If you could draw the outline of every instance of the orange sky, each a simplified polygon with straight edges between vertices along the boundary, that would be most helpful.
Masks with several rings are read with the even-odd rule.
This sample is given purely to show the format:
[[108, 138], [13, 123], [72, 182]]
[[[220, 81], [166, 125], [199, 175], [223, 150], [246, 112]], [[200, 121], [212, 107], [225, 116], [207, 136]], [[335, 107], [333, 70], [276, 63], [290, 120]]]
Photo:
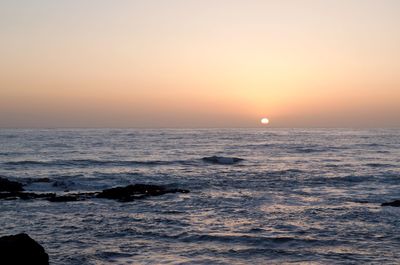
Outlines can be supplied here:
[[46, 1], [1, 1], [0, 6], [0, 127], [258, 127], [262, 117], [269, 117], [271, 127], [400, 127], [400, 0], [382, 0], [316, 1], [311, 0], [241, 1], [236, 0], [104, 1]]

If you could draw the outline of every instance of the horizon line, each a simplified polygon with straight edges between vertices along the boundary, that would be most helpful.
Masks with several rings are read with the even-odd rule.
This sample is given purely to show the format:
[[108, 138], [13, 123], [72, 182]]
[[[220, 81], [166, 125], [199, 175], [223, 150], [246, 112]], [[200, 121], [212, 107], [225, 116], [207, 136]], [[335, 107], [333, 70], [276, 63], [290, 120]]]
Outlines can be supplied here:
[[90, 127], [65, 127], [57, 126], [55, 127], [0, 127], [0, 130], [60, 130], [64, 129], [75, 130], [93, 130], [116, 129], [121, 129], [119, 130], [128, 129], [153, 130], [161, 129], [166, 130], [193, 130], [197, 129], [201, 130], [216, 129], [360, 129], [358, 130], [367, 129], [400, 129], [400, 126], [373, 127], [363, 126], [347, 127], [349, 126], [339, 127], [341, 126], [336, 127], [332, 126], [333, 127], [323, 126], [315, 126], [301, 127], [297, 126], [289, 127], [260, 126], [248, 127], [144, 127], [112, 127], [114, 126], [106, 127], [94, 127], [96, 126]]

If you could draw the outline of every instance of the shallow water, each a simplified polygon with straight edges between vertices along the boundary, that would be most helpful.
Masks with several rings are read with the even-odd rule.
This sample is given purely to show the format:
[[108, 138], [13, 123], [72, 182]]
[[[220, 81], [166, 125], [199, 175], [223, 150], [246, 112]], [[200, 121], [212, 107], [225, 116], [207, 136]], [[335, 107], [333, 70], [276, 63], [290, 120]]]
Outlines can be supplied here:
[[[380, 203], [400, 198], [400, 130], [392, 129], [361, 130], [325, 129], [218, 129], [196, 130], [133, 130], [98, 129], [94, 130], [0, 130], [0, 175], [10, 179], [29, 183], [29, 178], [50, 178], [53, 182], [28, 184], [25, 189], [35, 191], [93, 191], [120, 185], [139, 183], [159, 184], [191, 190], [189, 194], [168, 194], [125, 203], [101, 199], [73, 202], [53, 203], [41, 200], [23, 201], [0, 201], [0, 236], [25, 232], [44, 246], [50, 257], [51, 264], [280, 264], [398, 264], [400, 259], [400, 208], [381, 207]], [[240, 157], [246, 160], [234, 165], [219, 165], [207, 163], [200, 158], [211, 155]]]

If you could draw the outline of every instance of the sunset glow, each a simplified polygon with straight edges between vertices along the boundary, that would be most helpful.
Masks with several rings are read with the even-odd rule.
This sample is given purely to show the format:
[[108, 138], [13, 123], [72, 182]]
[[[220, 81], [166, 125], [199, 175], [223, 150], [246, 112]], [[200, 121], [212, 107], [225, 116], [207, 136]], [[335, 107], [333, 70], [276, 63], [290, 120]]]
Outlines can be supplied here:
[[400, 1], [388, 0], [313, 1], [309, 0], [249, 1], [156, 1], [56, 1], [42, 0], [39, 5], [36, 1], [4, 1], [0, 3], [0, 35], [2, 40], [0, 58], [0, 127], [255, 127], [257, 119], [266, 113], [274, 120], [273, 127], [360, 127], [400, 126], [400, 75], [400, 15]]

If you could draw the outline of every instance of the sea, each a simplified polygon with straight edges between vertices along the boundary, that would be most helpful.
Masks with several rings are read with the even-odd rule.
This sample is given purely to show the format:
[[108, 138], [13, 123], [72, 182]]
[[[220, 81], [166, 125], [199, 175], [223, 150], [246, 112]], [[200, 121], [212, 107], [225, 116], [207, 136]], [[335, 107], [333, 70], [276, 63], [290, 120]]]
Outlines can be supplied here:
[[[156, 264], [400, 264], [400, 207], [382, 207], [381, 203], [400, 199], [400, 129], [290, 129], [256, 128], [252, 129], [28, 129], [0, 129], [0, 176], [25, 183], [27, 191], [66, 194], [73, 192], [100, 191], [108, 188], [133, 184], [152, 184], [189, 190], [189, 193], [173, 193], [125, 202], [96, 198], [73, 202], [50, 202], [42, 199], [26, 200], [0, 200], [0, 236], [25, 232], [44, 247], [53, 265]], [[215, 164], [201, 159], [208, 156], [236, 157], [244, 160], [234, 164]], [[48, 177], [49, 182], [44, 183], [31, 180]]]

